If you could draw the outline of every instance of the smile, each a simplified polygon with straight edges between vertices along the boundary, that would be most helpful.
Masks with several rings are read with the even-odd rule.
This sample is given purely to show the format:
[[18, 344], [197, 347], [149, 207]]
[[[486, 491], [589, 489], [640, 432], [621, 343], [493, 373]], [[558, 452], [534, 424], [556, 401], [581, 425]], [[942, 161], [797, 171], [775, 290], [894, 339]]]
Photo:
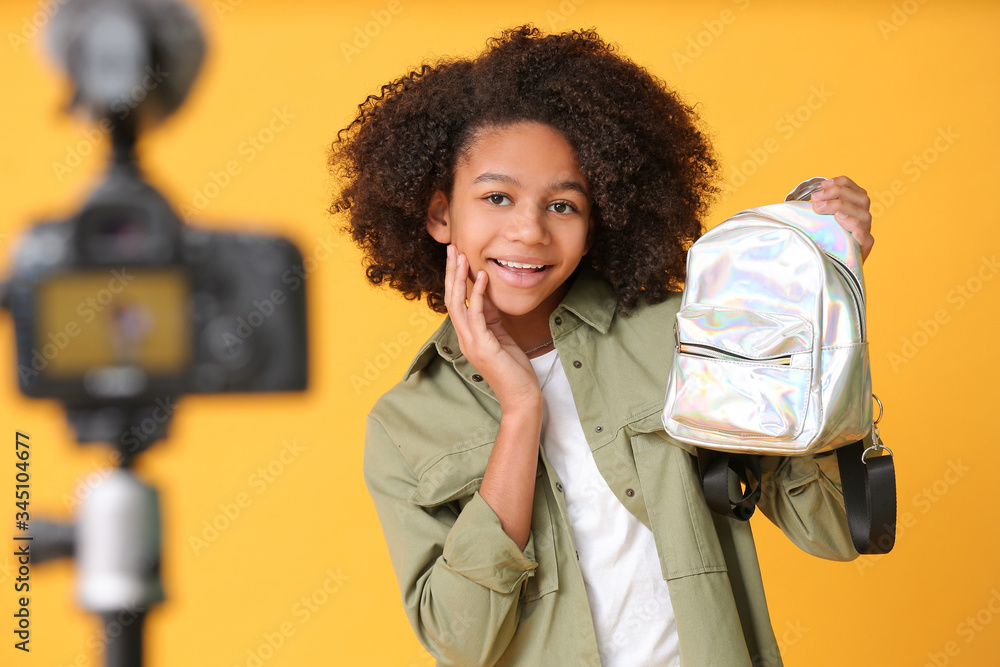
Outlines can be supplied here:
[[531, 264], [504, 260], [493, 258], [490, 260], [501, 266], [511, 269], [520, 270], [541, 271], [545, 269], [547, 265], [541, 264]]
[[544, 281], [550, 267], [549, 265], [510, 261], [491, 258], [489, 261], [497, 278], [503, 283], [513, 288], [531, 288], [540, 284]]

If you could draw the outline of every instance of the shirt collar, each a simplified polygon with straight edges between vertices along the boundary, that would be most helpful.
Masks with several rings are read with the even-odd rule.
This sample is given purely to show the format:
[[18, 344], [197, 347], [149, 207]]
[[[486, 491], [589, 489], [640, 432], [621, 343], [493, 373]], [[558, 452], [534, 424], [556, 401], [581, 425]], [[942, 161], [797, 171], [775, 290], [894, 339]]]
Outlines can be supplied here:
[[[576, 274], [574, 282], [566, 296], [550, 317], [550, 328], [556, 338], [560, 334], [553, 325], [555, 319], [561, 312], [568, 311], [572, 313], [583, 322], [604, 334], [608, 331], [616, 309], [617, 300], [612, 287], [598, 271], [586, 265], [581, 265]], [[439, 356], [449, 361], [453, 361], [462, 356], [458, 342], [458, 338], [451, 321], [450, 317], [446, 317], [439, 328], [424, 344], [415, 356], [404, 375], [403, 380], [407, 380], [412, 374], [426, 367], [435, 356]], [[564, 331], [573, 327], [561, 327]]]

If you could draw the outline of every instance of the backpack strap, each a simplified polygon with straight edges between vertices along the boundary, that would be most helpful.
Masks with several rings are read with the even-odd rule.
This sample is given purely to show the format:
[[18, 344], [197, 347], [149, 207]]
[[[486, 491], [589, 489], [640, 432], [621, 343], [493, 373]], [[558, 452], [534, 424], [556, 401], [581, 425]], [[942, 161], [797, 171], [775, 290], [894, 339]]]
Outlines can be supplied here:
[[[747, 454], [738, 454], [697, 448], [699, 471], [707, 504], [715, 512], [744, 522], [753, 515], [761, 494], [760, 484], [761, 472], [759, 456]], [[737, 501], [730, 500], [730, 470], [735, 473], [744, 490], [743, 496]]]
[[[896, 529], [896, 494], [893, 456], [890, 450], [880, 443], [865, 449], [863, 440], [836, 449], [848, 524], [854, 546], [859, 554], [885, 554], [893, 549]], [[761, 494], [760, 485], [761, 472], [759, 456], [709, 450], [697, 447], [699, 469], [706, 503], [715, 512], [744, 522], [753, 515]], [[744, 494], [738, 501], [732, 501], [730, 495], [730, 471], [734, 472], [744, 488]], [[869, 452], [885, 450], [887, 455], [868, 457]]]
[[[892, 452], [881, 444], [873, 445], [865, 450], [863, 440], [837, 449], [838, 461], [848, 523], [855, 548], [859, 554], [886, 554], [893, 548], [896, 529], [896, 494], [894, 465]], [[886, 455], [865, 458], [870, 451], [879, 451], [883, 449], [887, 451]]]

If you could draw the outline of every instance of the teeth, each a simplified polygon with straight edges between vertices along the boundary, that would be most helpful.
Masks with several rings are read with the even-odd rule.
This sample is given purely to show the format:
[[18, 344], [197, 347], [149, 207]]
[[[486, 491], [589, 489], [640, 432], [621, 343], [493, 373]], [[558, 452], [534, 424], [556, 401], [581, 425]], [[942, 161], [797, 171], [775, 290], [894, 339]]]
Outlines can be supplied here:
[[508, 267], [520, 269], [539, 269], [544, 268], [545, 265], [536, 265], [509, 261], [498, 259], [496, 261], [500, 264]]

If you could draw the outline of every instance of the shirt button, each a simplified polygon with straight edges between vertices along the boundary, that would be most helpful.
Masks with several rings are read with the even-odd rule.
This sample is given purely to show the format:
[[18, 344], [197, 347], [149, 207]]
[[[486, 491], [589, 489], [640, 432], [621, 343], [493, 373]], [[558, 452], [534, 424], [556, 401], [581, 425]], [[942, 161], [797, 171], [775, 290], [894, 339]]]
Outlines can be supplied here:
[[444, 346], [442, 347], [442, 351], [446, 353], [447, 354], [452, 354], [452, 351], [450, 347]]
[[563, 485], [560, 483], [562, 482], [557, 482], [556, 485], [557, 490], [560, 492], [564, 491], [563, 490]]
[[600, 434], [603, 430], [603, 426], [599, 425], [595, 427], [595, 431]]
[[635, 494], [634, 490], [630, 488], [628, 489], [626, 489], [626, 496], [631, 497], [633, 497]]
[[484, 379], [483, 378], [482, 376], [478, 374], [474, 374], [473, 376], [472, 374], [472, 380], [476, 382], [480, 382]]
[[573, 366], [576, 368], [580, 368], [582, 367], [582, 363], [578, 360], [577, 360], [573, 362]]
[[555, 316], [554, 322], [556, 325], [560, 325], [562, 324], [562, 320], [561, 317], [557, 316], [556, 318]]

